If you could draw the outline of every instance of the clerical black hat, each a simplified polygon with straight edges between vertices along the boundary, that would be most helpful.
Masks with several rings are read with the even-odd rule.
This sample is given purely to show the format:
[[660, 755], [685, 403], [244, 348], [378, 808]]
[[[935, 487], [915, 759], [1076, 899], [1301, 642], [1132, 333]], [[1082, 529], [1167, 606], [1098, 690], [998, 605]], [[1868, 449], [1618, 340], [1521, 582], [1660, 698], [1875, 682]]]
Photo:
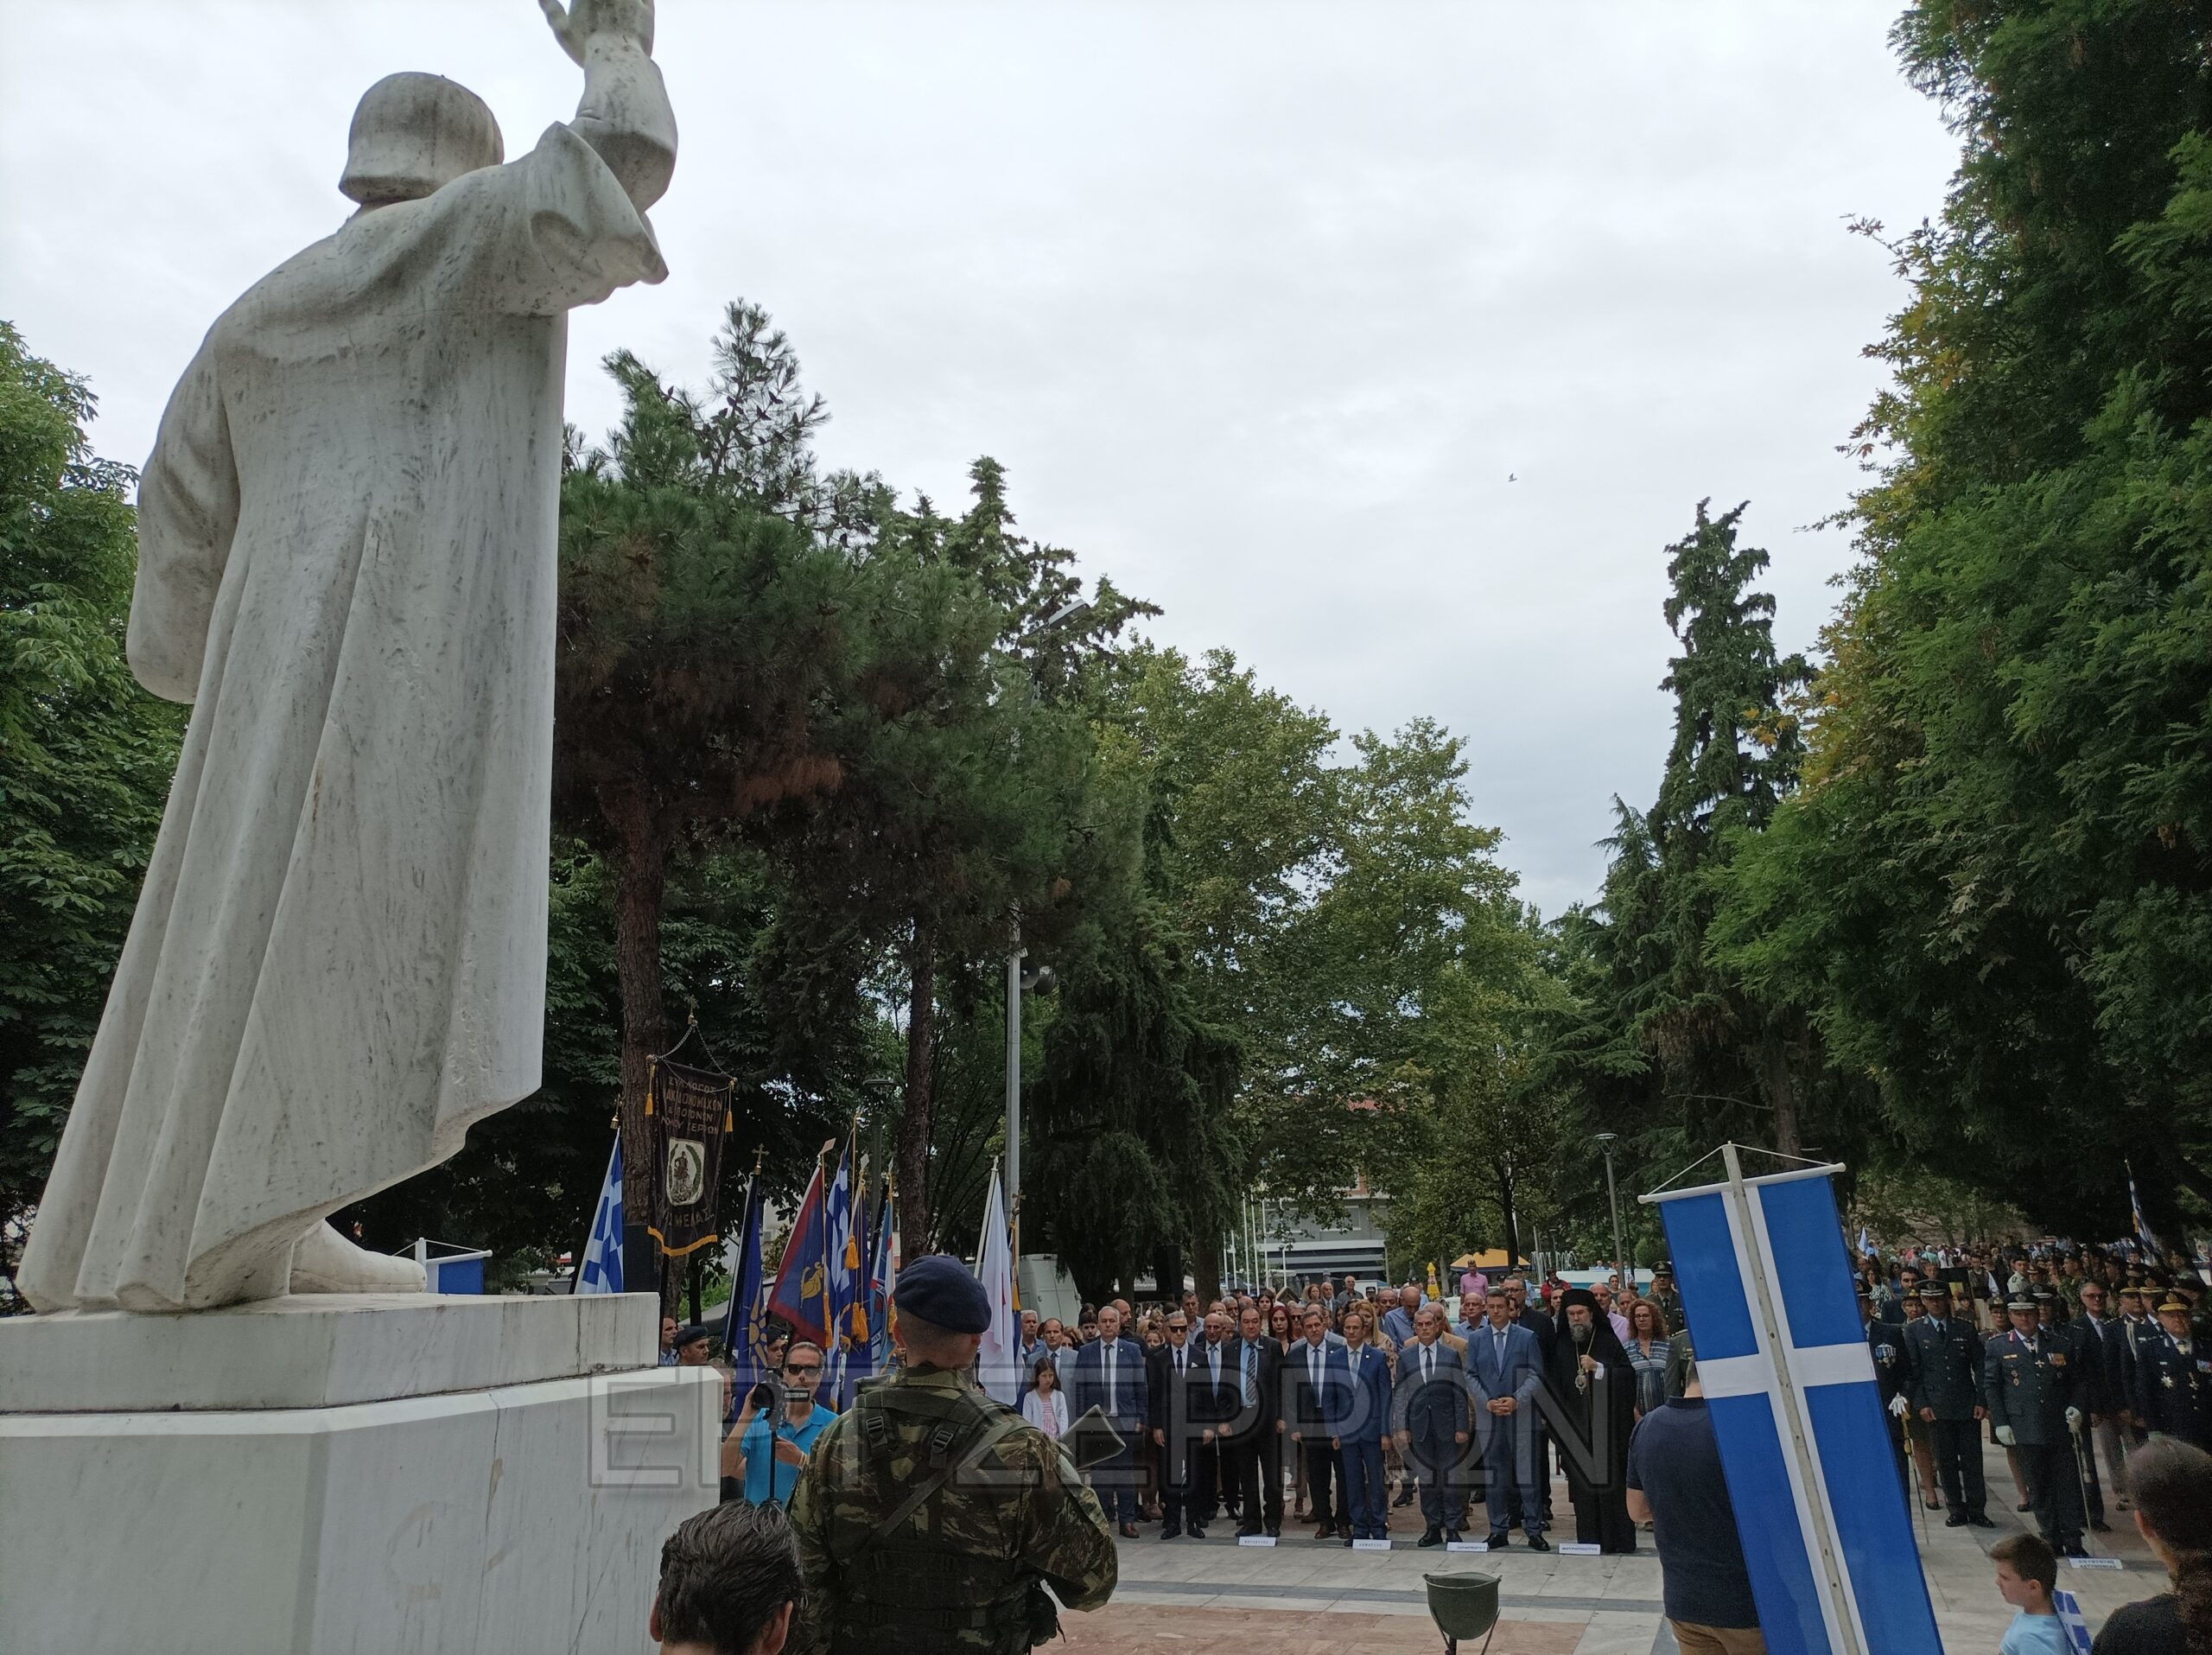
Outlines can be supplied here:
[[896, 1278], [893, 1296], [896, 1307], [913, 1317], [955, 1334], [982, 1334], [991, 1326], [991, 1308], [982, 1284], [960, 1260], [949, 1255], [929, 1255], [905, 1266]]

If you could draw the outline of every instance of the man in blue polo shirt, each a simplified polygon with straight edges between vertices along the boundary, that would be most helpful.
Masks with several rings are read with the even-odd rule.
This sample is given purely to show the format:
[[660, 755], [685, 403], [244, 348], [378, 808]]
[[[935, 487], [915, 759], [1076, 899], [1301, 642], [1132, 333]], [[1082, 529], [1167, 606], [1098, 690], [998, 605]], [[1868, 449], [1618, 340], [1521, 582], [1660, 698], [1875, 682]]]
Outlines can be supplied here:
[[[780, 1407], [753, 1411], [753, 1397], [748, 1397], [723, 1450], [724, 1476], [742, 1479], [744, 1499], [750, 1503], [788, 1505], [802, 1467], [816, 1440], [836, 1416], [831, 1410], [817, 1406], [813, 1395], [823, 1377], [823, 1359], [821, 1348], [810, 1341], [794, 1340], [787, 1346], [780, 1375], [785, 1400]], [[773, 1418], [773, 1442], [769, 1433]]]
[[1693, 1362], [1682, 1395], [1645, 1416], [1636, 1428], [1629, 1447], [1626, 1500], [1629, 1517], [1638, 1522], [1651, 1521], [1662, 1570], [1664, 1608], [1683, 1655], [1764, 1655], [1764, 1645], [1713, 1429]]

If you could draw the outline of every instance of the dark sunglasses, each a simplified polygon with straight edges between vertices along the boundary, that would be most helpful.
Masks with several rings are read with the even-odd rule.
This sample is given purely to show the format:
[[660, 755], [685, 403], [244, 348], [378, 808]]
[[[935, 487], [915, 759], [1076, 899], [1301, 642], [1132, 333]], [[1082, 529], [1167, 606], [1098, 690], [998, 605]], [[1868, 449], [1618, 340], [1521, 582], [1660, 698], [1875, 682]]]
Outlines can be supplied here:
[[804, 1365], [786, 1365], [783, 1371], [788, 1375], [808, 1375], [819, 1374], [822, 1370], [820, 1364], [805, 1364]]

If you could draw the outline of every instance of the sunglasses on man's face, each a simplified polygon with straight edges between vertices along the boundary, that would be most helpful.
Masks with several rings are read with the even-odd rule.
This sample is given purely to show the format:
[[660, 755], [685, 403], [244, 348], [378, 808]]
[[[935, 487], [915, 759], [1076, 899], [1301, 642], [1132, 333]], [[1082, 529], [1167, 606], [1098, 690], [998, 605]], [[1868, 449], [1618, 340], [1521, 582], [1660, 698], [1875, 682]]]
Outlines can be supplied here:
[[795, 1377], [814, 1375], [818, 1375], [821, 1371], [820, 1364], [805, 1364], [804, 1365], [787, 1365], [783, 1371], [788, 1375]]

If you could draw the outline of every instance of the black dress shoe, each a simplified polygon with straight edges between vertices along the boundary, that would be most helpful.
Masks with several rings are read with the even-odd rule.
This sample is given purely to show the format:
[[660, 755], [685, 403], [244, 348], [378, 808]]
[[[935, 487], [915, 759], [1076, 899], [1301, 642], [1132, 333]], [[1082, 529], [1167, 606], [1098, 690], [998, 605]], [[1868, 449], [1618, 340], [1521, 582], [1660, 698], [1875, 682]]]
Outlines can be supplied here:
[[1417, 1546], [1423, 1548], [1432, 1548], [1443, 1544], [1441, 1531], [1434, 1526], [1426, 1530], [1416, 1543]]
[[1162, 1540], [1179, 1537], [1183, 1531], [1180, 1525], [1171, 1524], [1163, 1525], [1160, 1537]]
[[1503, 1550], [1510, 1543], [1510, 1533], [1503, 1531], [1493, 1531], [1486, 1537], [1484, 1544], [1492, 1550]]
[[2078, 1541], [2063, 1542], [2055, 1548], [2058, 1556], [2071, 1558], [2085, 1557], [2089, 1555]]
[[1460, 1544], [1464, 1541], [1464, 1535], [1459, 1530], [1446, 1528], [1444, 1532], [1446, 1545]]
[[1980, 1528], [1993, 1528], [1997, 1526], [1994, 1521], [1985, 1513], [1974, 1513], [1969, 1515], [1967, 1520], [1971, 1525]]
[[1344, 1547], [1349, 1548], [1354, 1544], [1354, 1537], [1348, 1531], [1344, 1536], [1341, 1543]]
[[1187, 1537], [1194, 1540], [1205, 1540], [1207, 1537], [1202, 1525], [1192, 1524], [1186, 1529]]
[[1945, 1527], [1955, 1527], [1967, 1525], [1970, 1519], [1963, 1513], [1954, 1512], [1948, 1515], [1945, 1520]]
[[1392, 1503], [1393, 1509], [1411, 1505], [1414, 1499], [1414, 1490], [1410, 1486], [1403, 1487]]
[[1529, 1535], [1527, 1538], [1528, 1548], [1533, 1551], [1544, 1552], [1551, 1550], [1550, 1543], [1540, 1533]]
[[1237, 1538], [1254, 1537], [1258, 1537], [1262, 1531], [1258, 1525], [1240, 1525], [1236, 1531]]
[[1280, 1539], [1281, 1525], [1277, 1522], [1268, 1524], [1266, 1528], [1268, 1537]]

